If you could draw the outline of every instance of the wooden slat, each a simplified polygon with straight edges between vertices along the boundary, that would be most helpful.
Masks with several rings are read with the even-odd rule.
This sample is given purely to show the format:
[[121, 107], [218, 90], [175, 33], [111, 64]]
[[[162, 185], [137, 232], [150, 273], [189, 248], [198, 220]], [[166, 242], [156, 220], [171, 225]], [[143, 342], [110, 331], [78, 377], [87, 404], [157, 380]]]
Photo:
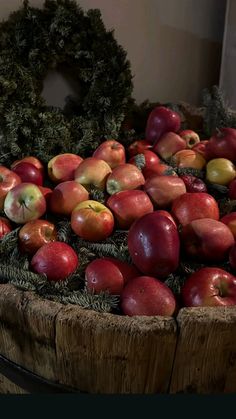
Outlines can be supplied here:
[[236, 392], [236, 307], [219, 307], [215, 308], [185, 308], [181, 309], [178, 315], [177, 320], [179, 328], [179, 335], [170, 389], [171, 393], [185, 392], [188, 393], [204, 393], [204, 394], [229, 392]]
[[74, 306], [67, 306], [41, 299], [32, 293], [19, 291], [10, 285], [0, 285], [0, 353], [8, 359], [37, 374], [49, 380], [84, 392], [95, 393], [147, 393], [166, 392], [169, 384], [176, 344], [176, 324], [174, 319], [169, 317], [139, 317], [133, 318], [108, 314], [101, 314]]
[[0, 394], [26, 394], [28, 393], [21, 388], [13, 383], [4, 376], [1, 373], [0, 376]]

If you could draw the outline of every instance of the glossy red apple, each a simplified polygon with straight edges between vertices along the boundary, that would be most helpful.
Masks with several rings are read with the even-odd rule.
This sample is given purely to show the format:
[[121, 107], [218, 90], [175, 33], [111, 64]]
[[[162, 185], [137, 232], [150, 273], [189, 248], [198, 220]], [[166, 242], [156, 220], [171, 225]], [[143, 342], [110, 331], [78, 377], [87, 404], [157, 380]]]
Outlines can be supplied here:
[[42, 193], [36, 184], [28, 183], [21, 183], [9, 191], [5, 199], [4, 206], [4, 211], [7, 217], [12, 221], [19, 224], [25, 224], [26, 222], [35, 220], [41, 217], [45, 213], [46, 209], [46, 201]]
[[145, 179], [151, 178], [150, 177], [158, 175], [158, 176], [167, 175], [177, 176], [177, 175], [173, 168], [164, 163], [160, 162], [154, 165], [153, 165], [151, 169], [149, 168], [143, 167], [145, 168], [141, 169]]
[[161, 136], [165, 133], [169, 131], [178, 132], [180, 128], [181, 124], [181, 120], [179, 114], [164, 106], [157, 106], [150, 113], [147, 121], [145, 134], [146, 136], [146, 140], [152, 143], [154, 143], [159, 140]]
[[156, 208], [165, 208], [169, 207], [176, 198], [186, 193], [186, 188], [183, 180], [176, 176], [154, 176], [148, 179], [147, 179], [144, 186], [144, 190], [148, 195], [150, 197]]
[[135, 140], [128, 148], [128, 153], [130, 158], [138, 154], [142, 154], [144, 151], [152, 149], [153, 144], [149, 142], [146, 140]]
[[12, 231], [12, 227], [10, 221], [5, 217], [0, 217], [0, 240], [3, 237], [11, 231]]
[[235, 239], [236, 239], [236, 212], [232, 212], [228, 214], [227, 214], [220, 219], [220, 221], [226, 225], [231, 231]]
[[167, 217], [168, 219], [172, 221], [176, 228], [177, 228], [176, 222], [175, 221], [171, 214], [166, 210], [157, 210], [155, 211], [156, 213], [157, 214]]
[[207, 187], [203, 180], [192, 175], [180, 175], [180, 177], [183, 181], [185, 185], [186, 189], [186, 191], [191, 193], [202, 192], [207, 192]]
[[108, 164], [112, 169], [121, 164], [123, 164], [126, 162], [126, 158], [125, 149], [123, 145], [117, 141], [115, 140], [107, 140], [103, 142], [102, 142], [93, 153], [93, 157], [106, 161]]
[[192, 149], [202, 155], [207, 162], [206, 148], [206, 144], [208, 143], [208, 140], [201, 140], [201, 141], [192, 147]]
[[171, 211], [172, 214], [179, 224], [184, 225], [188, 224], [192, 221], [197, 219], [206, 218], [210, 218], [215, 220], [219, 220], [219, 208], [217, 203], [215, 199], [209, 194], [204, 192], [200, 193], [189, 193], [187, 192], [174, 200]]
[[47, 205], [49, 204], [51, 193], [52, 195], [52, 189], [48, 187], [42, 186], [38, 186], [40, 190], [45, 198]]
[[123, 314], [130, 316], [171, 316], [174, 314], [176, 307], [176, 301], [173, 292], [162, 282], [154, 277], [146, 276], [140, 276], [129, 281], [125, 286], [121, 294], [121, 307]]
[[21, 183], [21, 180], [19, 176], [15, 173], [4, 166], [0, 165], [0, 210], [2, 210], [4, 206], [4, 204], [5, 198], [7, 194], [12, 188]]
[[124, 286], [124, 280], [123, 276], [121, 272], [118, 268], [112, 261], [100, 258], [102, 259], [96, 259], [89, 263], [86, 268], [85, 273], [86, 288], [97, 294], [103, 291], [112, 294], [116, 295], [120, 295]]
[[47, 243], [57, 240], [57, 232], [56, 228], [54, 224], [46, 220], [39, 219], [37, 220], [31, 221], [27, 223], [20, 229], [18, 237], [19, 247], [21, 251], [26, 253], [33, 254], [42, 246]]
[[[140, 155], [144, 156], [145, 162], [145, 166], [144, 166], [146, 170], [152, 170], [153, 166], [155, 168], [156, 165], [160, 163], [160, 159], [159, 158], [154, 152], [149, 150], [146, 150]], [[136, 162], [140, 154], [138, 154], [130, 158], [128, 162], [128, 163], [136, 165]]]
[[168, 159], [174, 155], [178, 151], [186, 149], [186, 141], [177, 134], [173, 132], [167, 132], [161, 136], [154, 146], [153, 149], [163, 160]]
[[129, 190], [127, 191], [122, 191], [114, 194], [109, 197], [106, 204], [113, 214], [115, 218], [116, 222], [118, 228], [125, 229], [129, 229], [133, 222], [142, 216], [153, 211], [153, 205], [150, 199], [147, 194], [143, 191], [139, 190]]
[[177, 269], [179, 262], [179, 249], [180, 247], [179, 236], [176, 228], [172, 221], [165, 216], [161, 215], [154, 211], [154, 212], [143, 216], [132, 224], [128, 234], [128, 247], [130, 255], [134, 264], [143, 274], [155, 276], [158, 278], [162, 279], [166, 277]]
[[75, 154], [71, 153], [63, 153], [65, 154], [60, 154], [53, 157], [48, 163], [48, 175], [50, 179], [54, 182], [58, 183], [70, 180], [74, 180], [75, 171], [81, 163], [83, 160], [83, 158]]
[[222, 269], [215, 267], [204, 267], [189, 276], [182, 288], [181, 295], [184, 306], [189, 307], [219, 306], [227, 306], [236, 305], [236, 278], [228, 272]]
[[203, 262], [220, 262], [227, 258], [230, 249], [234, 243], [234, 236], [228, 227], [224, 223], [208, 218], [193, 220], [188, 224], [182, 227], [181, 236], [181, 242], [186, 254], [190, 257]]
[[43, 245], [34, 255], [31, 261], [31, 268], [34, 272], [38, 274], [42, 274], [46, 275], [49, 281], [61, 281], [70, 275], [74, 273], [79, 265], [79, 260], [77, 255], [71, 246], [63, 242], [55, 241]]
[[211, 137], [206, 145], [206, 151], [207, 159], [209, 160], [217, 158], [225, 158], [232, 161], [236, 163], [236, 129], [227, 127], [218, 129]]
[[132, 279], [137, 277], [141, 275], [140, 271], [133, 265], [118, 259], [110, 257], [105, 257], [102, 259], [104, 259], [111, 262], [118, 268], [122, 275], [124, 280], [124, 284], [125, 284]]
[[32, 164], [28, 162], [20, 162], [14, 166], [11, 170], [18, 175], [21, 179], [22, 182], [26, 182], [35, 184], [39, 186], [43, 186], [43, 179], [42, 172], [36, 167]]
[[15, 160], [11, 165], [11, 169], [15, 167], [18, 163], [23, 163], [21, 162], [29, 163], [33, 165], [38, 169], [39, 169], [43, 177], [44, 177], [45, 172], [43, 163], [37, 158], [33, 156], [27, 156], [18, 160]]
[[194, 131], [190, 129], [186, 129], [179, 132], [179, 136], [183, 138], [184, 139], [186, 143], [186, 147], [188, 148], [192, 148], [197, 145], [200, 141], [199, 135]]
[[59, 184], [55, 187], [50, 196], [49, 204], [49, 208], [51, 212], [55, 214], [67, 216], [71, 214], [76, 205], [83, 201], [89, 200], [89, 194], [85, 187], [75, 181], [67, 181]]
[[125, 190], [137, 189], [144, 185], [145, 181], [144, 177], [142, 173], [136, 166], [132, 164], [127, 163], [117, 166], [107, 178], [106, 187], [107, 192], [111, 195], [118, 192]]
[[88, 189], [92, 187], [99, 188], [97, 189], [105, 190], [107, 178], [112, 171], [111, 167], [103, 160], [93, 157], [88, 157], [78, 167], [75, 172], [74, 179]]
[[113, 232], [114, 226], [114, 218], [112, 212], [104, 205], [99, 202], [92, 200], [88, 200], [82, 202], [76, 206], [72, 212], [71, 217], [71, 227], [74, 232], [80, 237], [86, 240], [91, 241], [101, 241], [106, 239]]

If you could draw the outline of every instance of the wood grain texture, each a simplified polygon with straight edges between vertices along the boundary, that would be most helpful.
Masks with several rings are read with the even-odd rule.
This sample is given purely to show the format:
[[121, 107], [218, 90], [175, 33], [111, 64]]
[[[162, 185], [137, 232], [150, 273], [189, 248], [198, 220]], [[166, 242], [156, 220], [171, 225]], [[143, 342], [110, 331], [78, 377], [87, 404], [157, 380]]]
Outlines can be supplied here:
[[177, 331], [175, 320], [169, 317], [130, 317], [107, 314], [101, 314], [70, 305], [66, 306], [42, 299], [32, 293], [19, 291], [12, 285], [0, 285], [0, 353], [21, 366], [45, 378], [53, 381], [84, 392], [95, 393], [165, 393], [168, 389], [173, 363], [176, 343]]
[[236, 392], [236, 307], [222, 307], [212, 308], [209, 307], [205, 308], [185, 308], [181, 309], [177, 317], [179, 332], [177, 348], [175, 358], [170, 390], [171, 394], [180, 392], [189, 393], [201, 393], [205, 394], [218, 393], [229, 393]]
[[11, 381], [1, 374], [0, 375], [0, 394], [28, 394], [27, 392], [20, 387], [11, 382]]

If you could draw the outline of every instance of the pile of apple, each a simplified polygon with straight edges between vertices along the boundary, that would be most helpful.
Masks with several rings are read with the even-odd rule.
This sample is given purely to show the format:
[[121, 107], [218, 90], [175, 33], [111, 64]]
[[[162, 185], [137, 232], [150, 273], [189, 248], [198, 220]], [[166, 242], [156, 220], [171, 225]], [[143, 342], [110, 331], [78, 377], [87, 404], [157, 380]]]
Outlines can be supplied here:
[[[228, 127], [219, 130], [209, 139], [201, 140], [194, 130], [181, 130], [181, 123], [179, 114], [163, 106], [157, 106], [149, 115], [146, 127], [145, 139], [134, 141], [126, 150], [120, 142], [113, 140], [103, 141], [90, 157], [84, 158], [71, 153], [55, 155], [45, 166], [37, 157], [29, 156], [13, 162], [10, 167], [0, 166], [0, 210], [4, 213], [0, 220], [0, 239], [19, 225], [18, 244], [19, 251], [28, 255], [30, 259], [30, 268], [33, 272], [46, 275], [48, 281], [62, 281], [75, 272], [80, 263], [78, 255], [70, 245], [58, 240], [57, 228], [48, 215], [69, 219], [74, 234], [86, 241], [103, 242], [117, 230], [128, 231], [128, 248], [132, 264], [110, 257], [96, 258], [87, 265], [84, 273], [86, 289], [96, 294], [105, 291], [120, 297], [120, 311], [126, 315], [174, 315], [180, 306], [223, 306], [236, 304], [236, 228], [236, 211], [221, 217], [218, 203], [208, 190], [209, 185], [221, 185], [227, 188], [229, 199], [236, 200], [236, 130]], [[164, 282], [169, 275], [178, 271], [181, 261], [186, 259], [190, 262], [204, 263], [204, 267], [189, 275], [181, 290], [181, 297], [179, 302], [172, 291]], [[173, 169], [173, 164], [176, 168], [199, 170], [205, 173], [204, 179], [188, 174], [179, 175]], [[104, 191], [105, 203], [93, 200], [90, 195], [93, 188]], [[218, 266], [225, 261], [230, 265], [228, 271]], [[140, 156], [145, 163], [140, 167]]]

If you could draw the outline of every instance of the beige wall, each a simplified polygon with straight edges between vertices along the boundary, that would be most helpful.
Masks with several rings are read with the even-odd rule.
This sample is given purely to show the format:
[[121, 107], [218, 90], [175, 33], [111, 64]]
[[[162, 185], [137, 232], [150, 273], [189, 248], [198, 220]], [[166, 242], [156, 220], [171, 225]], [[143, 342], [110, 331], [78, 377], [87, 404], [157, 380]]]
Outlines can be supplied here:
[[[92, 8], [99, 8], [107, 28], [114, 28], [117, 40], [127, 51], [131, 62], [134, 79], [134, 97], [140, 102], [146, 99], [153, 101], [172, 101], [183, 100], [198, 104], [202, 88], [218, 83], [221, 45], [223, 30], [225, 0], [81, 0], [77, 2], [85, 9]], [[49, 102], [54, 101], [56, 105], [62, 100], [59, 96], [58, 84], [62, 86], [62, 93], [68, 89], [62, 82], [51, 75], [46, 82], [46, 96]], [[10, 11], [16, 9], [21, 4], [23, 0], [0, 0], [0, 18], [7, 18]], [[38, 6], [43, 5], [43, 0], [31, 0], [31, 5]]]

